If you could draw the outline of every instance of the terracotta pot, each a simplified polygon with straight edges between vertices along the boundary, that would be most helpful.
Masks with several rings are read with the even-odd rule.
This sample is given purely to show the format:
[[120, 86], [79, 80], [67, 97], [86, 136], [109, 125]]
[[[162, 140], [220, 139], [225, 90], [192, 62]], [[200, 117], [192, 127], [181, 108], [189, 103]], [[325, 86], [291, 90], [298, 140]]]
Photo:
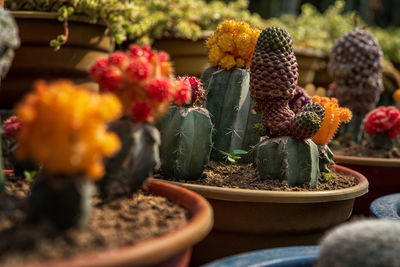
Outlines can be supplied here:
[[32, 89], [33, 82], [38, 79], [52, 80], [56, 79], [65, 78], [69, 79], [76, 83], [87, 86], [93, 90], [98, 90], [97, 84], [93, 82], [89, 76], [88, 71], [91, 65], [98, 59], [107, 56], [109, 52], [113, 51], [114, 46], [110, 38], [104, 35], [105, 27], [98, 25], [85, 22], [79, 22], [74, 20], [87, 20], [87, 18], [75, 17], [71, 17], [68, 24], [69, 32], [69, 37], [68, 41], [59, 51], [55, 51], [49, 44], [50, 40], [54, 39], [60, 34], [64, 33], [63, 23], [58, 21], [56, 13], [23, 11], [12, 11], [11, 14], [15, 17], [19, 30], [19, 34], [21, 41], [21, 46], [15, 52], [13, 63], [7, 75], [6, 79], [2, 82], [0, 90], [0, 108], [11, 108], [28, 92]]
[[298, 71], [299, 73], [298, 84], [303, 87], [309, 83], [313, 83], [315, 77], [316, 71], [323, 69], [326, 65], [326, 56], [323, 52], [315, 50], [294, 48], [294, 52], [298, 63]]
[[300, 245], [314, 245], [326, 230], [345, 221], [351, 216], [354, 199], [368, 192], [368, 182], [363, 175], [347, 168], [336, 165], [332, 167], [338, 172], [356, 177], [358, 184], [353, 187], [339, 190], [312, 192], [289, 192], [224, 188], [174, 182], [169, 183], [177, 184], [194, 191], [203, 196], [210, 202], [214, 210], [215, 222], [213, 229], [209, 236], [194, 248], [192, 262], [196, 265], [208, 262], [220, 258], [247, 251], [266, 248]]
[[191, 217], [187, 225], [180, 228], [175, 231], [162, 236], [141, 242], [135, 245], [104, 251], [94, 252], [84, 255], [80, 255], [72, 259], [51, 261], [40, 264], [28, 266], [81, 267], [136, 266], [173, 266], [182, 267], [188, 265], [191, 257], [191, 247], [205, 237], [211, 229], [213, 224], [213, 220], [212, 209], [206, 200], [202, 197], [186, 189], [159, 181], [148, 180], [144, 189], [155, 195], [166, 197], [170, 201], [187, 209]]
[[357, 199], [354, 206], [354, 213], [357, 214], [369, 215], [369, 207], [372, 201], [382, 196], [400, 192], [400, 159], [393, 159], [373, 158], [349, 156], [344, 156], [334, 155], [334, 161], [339, 164], [352, 169], [364, 175], [368, 179], [369, 185], [369, 193]]
[[172, 38], [166, 38], [155, 40], [155, 41], [152, 47], [157, 50], [161, 50], [167, 52], [170, 56], [175, 70], [175, 74], [179, 76], [187, 75], [200, 77], [204, 69], [209, 66], [208, 57], [208, 51], [205, 45], [206, 40], [210, 34], [209, 32], [204, 32], [203, 37], [195, 41], [190, 40], [186, 39]]

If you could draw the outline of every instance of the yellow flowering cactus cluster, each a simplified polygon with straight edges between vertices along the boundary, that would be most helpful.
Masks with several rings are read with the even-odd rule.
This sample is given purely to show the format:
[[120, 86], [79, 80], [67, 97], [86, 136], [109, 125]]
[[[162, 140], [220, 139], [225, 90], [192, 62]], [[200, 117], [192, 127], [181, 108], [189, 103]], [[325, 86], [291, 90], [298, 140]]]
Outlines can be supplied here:
[[209, 60], [211, 65], [220, 67], [228, 70], [235, 67], [250, 69], [251, 58], [253, 53], [259, 36], [261, 32], [259, 28], [252, 27], [247, 23], [243, 21], [237, 21], [228, 19], [222, 22], [217, 28], [213, 35], [206, 41], [206, 45], [209, 50]]
[[312, 101], [320, 104], [325, 110], [325, 116], [320, 128], [320, 129], [315, 136], [311, 138], [313, 142], [319, 145], [324, 145], [328, 143], [333, 137], [337, 130], [339, 126], [342, 122], [346, 123], [350, 121], [352, 117], [352, 113], [350, 109], [340, 107], [336, 98], [332, 98], [315, 96], [312, 99]]
[[104, 173], [102, 158], [114, 155], [120, 148], [120, 142], [116, 134], [107, 132], [106, 123], [119, 117], [122, 113], [122, 107], [118, 98], [110, 94], [101, 95], [76, 86], [69, 81], [61, 81], [49, 84], [42, 81], [35, 83], [35, 90], [26, 97], [16, 110], [17, 115], [23, 126], [16, 137], [18, 142], [17, 157], [21, 159], [29, 158], [43, 167], [46, 172], [53, 175], [66, 174], [70, 175], [79, 174], [84, 174], [94, 180], [101, 177]]

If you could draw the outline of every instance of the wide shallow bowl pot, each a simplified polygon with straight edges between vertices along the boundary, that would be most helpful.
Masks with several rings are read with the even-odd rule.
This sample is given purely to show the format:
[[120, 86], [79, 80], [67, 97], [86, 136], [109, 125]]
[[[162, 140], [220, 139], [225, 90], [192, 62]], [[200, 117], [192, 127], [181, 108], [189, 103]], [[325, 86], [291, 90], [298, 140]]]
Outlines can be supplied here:
[[364, 176], [357, 172], [341, 166], [334, 165], [333, 168], [340, 173], [356, 177], [358, 182], [356, 186], [340, 190], [305, 192], [290, 192], [225, 188], [174, 182], [170, 182], [192, 190], [205, 197], [211, 204], [214, 210], [215, 225], [209, 236], [195, 247], [193, 253], [193, 262], [199, 264], [220, 258], [251, 250], [286, 246], [305, 245], [315, 245], [326, 230], [347, 220], [351, 215], [355, 198], [368, 192], [368, 181]]
[[142, 266], [174, 266], [183, 267], [189, 264], [191, 253], [191, 247], [202, 239], [208, 234], [212, 227], [213, 221], [212, 209], [206, 200], [195, 193], [180, 187], [158, 181], [150, 180], [146, 183], [145, 190], [155, 195], [165, 197], [170, 201], [187, 209], [191, 217], [188, 223], [184, 226], [174, 231], [163, 236], [147, 240], [131, 246], [127, 246], [111, 250], [92, 252], [85, 255], [79, 255], [74, 258], [66, 260], [57, 260], [30, 266], [77, 267]]
[[312, 266], [316, 259], [318, 255], [320, 247], [316, 246], [298, 246], [296, 247], [288, 247], [273, 249], [269, 249], [257, 251], [246, 253], [241, 254], [215, 261], [211, 263], [204, 266], [205, 267], [238, 267], [247, 266], [268, 267], [266, 266], [275, 267], [289, 267], [287, 266], [296, 267], [305, 267]]
[[369, 213], [369, 208], [373, 200], [385, 195], [392, 194], [400, 192], [400, 159], [394, 159], [376, 158], [366, 157], [344, 156], [335, 155], [334, 158], [335, 162], [341, 165], [354, 170], [364, 175], [368, 179], [369, 185], [369, 193], [361, 197], [356, 199], [354, 207], [354, 214], [362, 214], [368, 217]]

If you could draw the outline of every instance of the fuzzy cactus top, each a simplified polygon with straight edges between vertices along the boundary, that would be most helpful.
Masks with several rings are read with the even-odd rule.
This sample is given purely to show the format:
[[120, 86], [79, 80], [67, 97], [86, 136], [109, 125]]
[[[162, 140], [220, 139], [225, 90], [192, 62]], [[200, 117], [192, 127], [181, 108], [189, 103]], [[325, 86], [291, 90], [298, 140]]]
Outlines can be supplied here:
[[250, 69], [251, 58], [259, 35], [261, 31], [257, 28], [252, 27], [247, 23], [243, 21], [237, 21], [228, 19], [222, 22], [217, 28], [214, 34], [206, 41], [206, 45], [209, 50], [209, 60], [211, 65], [220, 67], [228, 70], [235, 67]]
[[18, 29], [15, 22], [13, 18], [7, 11], [0, 7], [0, 66], [0, 78], [4, 78], [11, 64], [12, 60], [14, 56], [14, 49], [18, 47], [20, 43], [18, 35]]
[[168, 54], [152, 50], [147, 46], [142, 46], [132, 45], [127, 53], [119, 52], [112, 53], [107, 59], [100, 59], [91, 68], [90, 73], [93, 79], [98, 82], [101, 90], [114, 93], [122, 102], [124, 116], [129, 117], [137, 121], [142, 122], [154, 123], [166, 114], [172, 101], [179, 105], [185, 104], [189, 102], [191, 97], [191, 91], [185, 83], [177, 82], [172, 76], [172, 69]]
[[364, 120], [364, 130], [368, 135], [374, 136], [380, 133], [384, 133], [391, 139], [396, 139], [400, 133], [400, 110], [393, 106], [389, 107], [380, 107], [373, 110], [367, 114]]
[[298, 75], [298, 65], [293, 51], [292, 42], [290, 35], [286, 30], [275, 27], [269, 27], [262, 31], [257, 42], [255, 50], [253, 54], [250, 73], [250, 88], [251, 96], [256, 103], [255, 108], [256, 112], [262, 113], [262, 122], [266, 129], [265, 133], [270, 137], [289, 136], [302, 140], [307, 139], [316, 134], [319, 129], [325, 114], [320, 112], [323, 108], [317, 104], [311, 104], [310, 97], [306, 94], [304, 90], [297, 85]]
[[29, 158], [43, 167], [47, 173], [56, 175], [63, 174], [69, 174], [83, 177], [79, 174], [85, 174], [93, 179], [100, 178], [104, 172], [102, 158], [114, 155], [120, 149], [120, 141], [114, 133], [107, 132], [107, 122], [118, 118], [122, 112], [120, 101], [114, 96], [110, 94], [101, 95], [91, 92], [84, 88], [78, 87], [67, 81], [61, 81], [51, 84], [40, 82], [36, 83], [34, 91], [27, 95], [16, 111], [17, 115], [23, 126], [17, 135], [18, 148], [16, 152], [17, 157], [21, 159]]
[[18, 118], [17, 116], [12, 116], [9, 118], [3, 123], [4, 135], [13, 139], [15, 139], [17, 134], [20, 130], [22, 126], [21, 122]]
[[[178, 81], [183, 83], [181, 87], [187, 87], [191, 92], [191, 98], [189, 102], [185, 104], [190, 107], [191, 106], [195, 106], [193, 105], [197, 104], [201, 106], [204, 103], [205, 99], [205, 91], [202, 84], [200, 80], [193, 76], [194, 77], [190, 77], [184, 76], [186, 77], [178, 77], [177, 79]], [[185, 103], [181, 104], [184, 105]]]

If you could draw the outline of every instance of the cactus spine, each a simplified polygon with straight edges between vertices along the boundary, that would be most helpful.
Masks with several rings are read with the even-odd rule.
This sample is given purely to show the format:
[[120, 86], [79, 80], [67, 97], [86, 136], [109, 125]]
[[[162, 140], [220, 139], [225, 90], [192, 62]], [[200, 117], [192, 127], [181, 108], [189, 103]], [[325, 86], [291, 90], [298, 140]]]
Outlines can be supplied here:
[[[207, 86], [207, 100], [206, 107], [210, 113], [212, 121], [215, 127], [215, 131], [213, 137], [214, 148], [211, 153], [211, 160], [222, 160], [223, 155], [219, 151], [223, 151], [232, 154], [235, 149], [249, 150], [260, 141], [260, 137], [255, 134], [253, 130], [253, 125], [261, 121], [260, 115], [254, 115], [250, 112], [254, 109], [254, 103], [250, 97], [249, 86], [249, 80], [250, 76], [248, 71], [244, 69], [235, 69], [231, 70], [219, 70], [213, 73]], [[250, 161], [250, 155], [243, 157], [244, 161]], [[204, 71], [207, 73], [208, 69]]]
[[162, 142], [160, 147], [161, 167], [162, 171], [168, 178], [177, 180], [181, 179], [190, 180], [195, 180], [200, 178], [204, 170], [204, 166], [208, 163], [210, 155], [212, 143], [212, 123], [209, 113], [206, 109], [199, 107], [194, 108], [182, 107], [173, 107], [167, 115], [159, 122], [158, 127], [160, 129]]

